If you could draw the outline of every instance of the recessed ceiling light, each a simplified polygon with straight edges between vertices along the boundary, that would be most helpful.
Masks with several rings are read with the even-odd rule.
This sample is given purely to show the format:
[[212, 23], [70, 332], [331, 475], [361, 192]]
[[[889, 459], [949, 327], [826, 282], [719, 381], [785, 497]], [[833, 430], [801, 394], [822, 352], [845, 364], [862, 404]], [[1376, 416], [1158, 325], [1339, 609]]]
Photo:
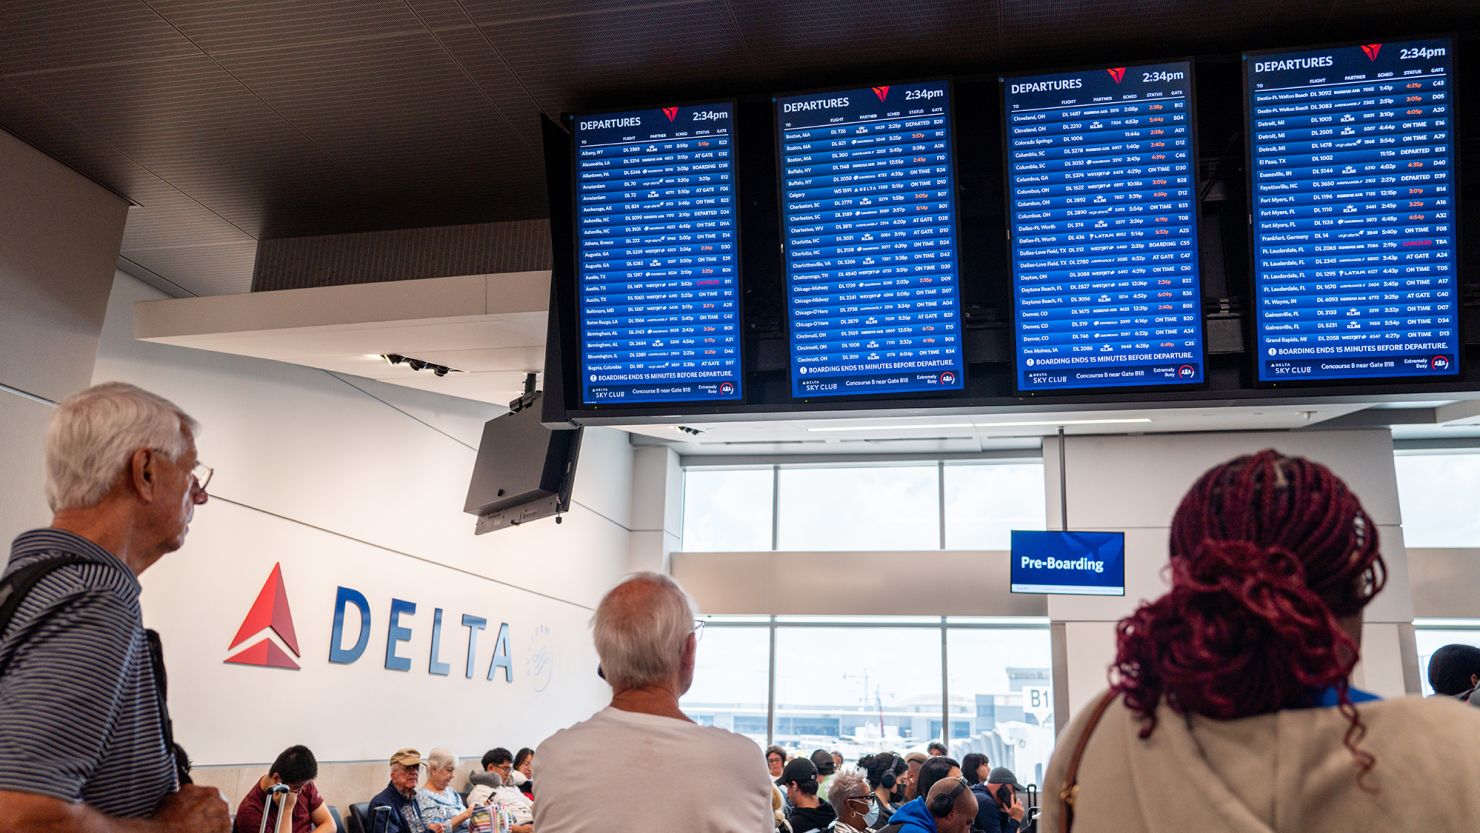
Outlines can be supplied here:
[[1082, 419], [1019, 421], [984, 423], [976, 423], [977, 428], [1025, 427], [1051, 427], [1079, 425], [1136, 424], [1153, 422], [1151, 418], [1105, 418], [1103, 419]]
[[856, 426], [852, 425], [844, 426], [829, 426], [808, 428], [808, 432], [843, 432], [866, 431], [901, 431], [967, 428], [975, 428], [973, 423], [947, 423], [945, 424], [884, 425]]

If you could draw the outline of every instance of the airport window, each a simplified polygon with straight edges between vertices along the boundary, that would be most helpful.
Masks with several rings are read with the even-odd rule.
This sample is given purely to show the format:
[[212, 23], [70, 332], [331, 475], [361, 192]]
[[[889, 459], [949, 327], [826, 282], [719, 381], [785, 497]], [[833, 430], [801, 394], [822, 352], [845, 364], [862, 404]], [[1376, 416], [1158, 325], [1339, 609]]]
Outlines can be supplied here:
[[758, 468], [736, 469], [691, 469], [685, 472], [682, 533], [684, 550], [693, 552], [772, 550], [772, 531], [774, 471], [770, 465]]
[[945, 548], [956, 550], [1005, 550], [1010, 547], [1010, 530], [1044, 530], [1046, 508], [1044, 470], [1040, 462], [1010, 464], [948, 464], [944, 465]]
[[1416, 622], [1415, 633], [1419, 663], [1419, 675], [1422, 680], [1423, 696], [1431, 696], [1434, 692], [1428, 680], [1428, 666], [1433, 653], [1441, 646], [1456, 643], [1480, 647], [1480, 620], [1445, 620], [1438, 623], [1427, 624]]
[[781, 467], [778, 478], [778, 549], [792, 551], [839, 550], [934, 550], [940, 548], [939, 473], [937, 464], [921, 465], [812, 467], [804, 468]]
[[982, 752], [993, 765], [1011, 768], [1023, 784], [1040, 784], [1056, 739], [1052, 703], [1050, 635], [1046, 627], [1021, 628], [952, 626], [947, 629], [948, 686], [952, 725], [964, 720], [969, 722], [969, 732], [960, 737], [953, 727], [950, 751], [957, 759], [969, 752]]
[[1013, 767], [1023, 783], [1040, 784], [1054, 737], [1049, 630], [1040, 620], [921, 617], [738, 617], [710, 616], [700, 647], [694, 685], [681, 702], [685, 711], [699, 723], [731, 729], [764, 745], [775, 743], [803, 755], [820, 748], [840, 751], [849, 763], [873, 751], [921, 751], [949, 725], [951, 754], [958, 757], [973, 751], [986, 753], [993, 765]]
[[873, 551], [964, 550], [1007, 550], [1012, 529], [1042, 530], [1045, 524], [1045, 482], [1041, 460], [1020, 460], [956, 462], [928, 461], [878, 465], [803, 465], [775, 464], [741, 468], [709, 468], [697, 463], [684, 469], [682, 549], [687, 552], [865, 550]]
[[1480, 492], [1480, 453], [1455, 451], [1443, 453], [1404, 453], [1396, 456], [1395, 461], [1405, 544], [1409, 547], [1480, 547], [1480, 515], [1473, 511], [1469, 497]]

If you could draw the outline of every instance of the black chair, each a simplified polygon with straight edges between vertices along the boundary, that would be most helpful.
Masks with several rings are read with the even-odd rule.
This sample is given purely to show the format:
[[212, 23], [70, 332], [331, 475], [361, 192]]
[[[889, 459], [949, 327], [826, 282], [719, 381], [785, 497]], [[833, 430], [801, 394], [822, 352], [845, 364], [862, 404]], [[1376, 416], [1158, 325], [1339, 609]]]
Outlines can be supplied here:
[[349, 805], [349, 824], [348, 829], [349, 833], [371, 833], [371, 829], [369, 813], [369, 802], [362, 802]]
[[335, 805], [327, 805], [328, 810], [334, 825], [335, 833], [346, 833], [346, 827], [339, 810]]

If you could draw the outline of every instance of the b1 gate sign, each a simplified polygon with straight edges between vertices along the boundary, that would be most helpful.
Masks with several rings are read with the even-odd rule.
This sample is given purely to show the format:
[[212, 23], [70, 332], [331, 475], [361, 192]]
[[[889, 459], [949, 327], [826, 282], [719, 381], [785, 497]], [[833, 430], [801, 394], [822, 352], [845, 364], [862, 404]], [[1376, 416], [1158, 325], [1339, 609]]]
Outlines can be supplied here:
[[793, 396], [800, 398], [955, 390], [964, 387], [956, 242], [956, 227], [949, 88], [946, 82], [929, 82], [777, 98], [784, 234]]
[[1204, 354], [1198, 245], [1191, 67], [1186, 61], [1002, 78], [1013, 277], [1018, 388], [1022, 391], [1195, 384], [1204, 380]]
[[737, 222], [733, 152], [733, 102], [573, 117], [581, 387], [583, 404], [740, 400], [742, 393]]
[[1455, 116], [1450, 41], [1437, 39], [1245, 55], [1256, 303], [1257, 378], [1262, 382], [1313, 381], [1375, 377], [1451, 376], [1458, 373], [1460, 352], [1456, 266], [1458, 193], [1454, 167]]

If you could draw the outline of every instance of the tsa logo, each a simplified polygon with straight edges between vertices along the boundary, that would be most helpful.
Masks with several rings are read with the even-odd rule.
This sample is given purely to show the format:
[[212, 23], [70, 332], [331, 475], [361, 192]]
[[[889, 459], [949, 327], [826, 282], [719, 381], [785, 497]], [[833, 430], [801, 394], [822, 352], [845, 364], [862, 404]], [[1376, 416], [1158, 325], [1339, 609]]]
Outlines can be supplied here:
[[1115, 83], [1119, 84], [1122, 82], [1126, 72], [1126, 67], [1115, 67], [1106, 69], [1107, 73], [1112, 77]]
[[[227, 650], [235, 651], [237, 647], [257, 637], [261, 637], [248, 647], [228, 657], [224, 662], [232, 664], [300, 670], [296, 661], [301, 656], [280, 564], [275, 565]], [[287, 651], [271, 639], [275, 635]]]

